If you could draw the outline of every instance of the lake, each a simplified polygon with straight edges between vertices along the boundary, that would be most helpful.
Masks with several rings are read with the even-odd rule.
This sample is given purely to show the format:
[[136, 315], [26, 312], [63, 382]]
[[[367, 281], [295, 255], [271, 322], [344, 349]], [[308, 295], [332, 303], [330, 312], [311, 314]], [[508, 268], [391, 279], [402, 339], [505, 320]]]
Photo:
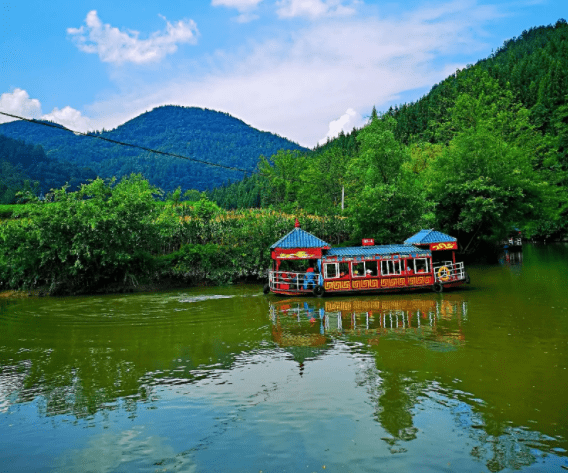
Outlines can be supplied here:
[[0, 298], [0, 471], [5, 472], [217, 472], [405, 472], [568, 471], [568, 245], [525, 245], [523, 253], [504, 254], [498, 265], [468, 266], [472, 284], [451, 292], [291, 299], [262, 294], [262, 285], [196, 288], [173, 292], [62, 298]]

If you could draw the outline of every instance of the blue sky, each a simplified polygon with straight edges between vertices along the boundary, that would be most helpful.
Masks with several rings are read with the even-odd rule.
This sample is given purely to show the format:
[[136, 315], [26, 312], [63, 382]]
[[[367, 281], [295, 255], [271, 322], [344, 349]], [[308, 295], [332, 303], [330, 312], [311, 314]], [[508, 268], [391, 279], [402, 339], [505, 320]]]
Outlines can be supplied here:
[[567, 0], [421, 1], [392, 2], [373, 0], [193, 0], [157, 1], [139, 0], [48, 1], [10, 0], [0, 3], [0, 111], [27, 117], [51, 119], [75, 130], [111, 129], [140, 114], [162, 104], [196, 106], [224, 111], [261, 130], [272, 131], [310, 148], [327, 137], [363, 124], [374, 104], [379, 112], [394, 104], [416, 100], [454, 71], [487, 56], [506, 40], [534, 26], [553, 24], [560, 18], [568, 18]]

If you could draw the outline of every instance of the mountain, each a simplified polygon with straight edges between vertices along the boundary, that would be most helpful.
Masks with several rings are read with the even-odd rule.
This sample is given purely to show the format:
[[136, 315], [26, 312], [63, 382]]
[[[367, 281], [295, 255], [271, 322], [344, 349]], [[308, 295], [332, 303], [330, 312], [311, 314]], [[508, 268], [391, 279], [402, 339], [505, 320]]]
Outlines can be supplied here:
[[434, 142], [445, 142], [445, 136], [436, 135], [435, 128], [432, 124], [444, 122], [448, 119], [448, 112], [460, 94], [468, 93], [468, 79], [475, 78], [482, 71], [497, 81], [503, 89], [510, 90], [517, 101], [531, 112], [531, 122], [544, 133], [557, 135], [559, 122], [564, 120], [565, 111], [561, 108], [568, 103], [568, 25], [565, 19], [561, 19], [554, 25], [536, 27], [523, 31], [520, 36], [508, 40], [489, 57], [456, 72], [440, 83], [433, 86], [430, 92], [416, 102], [389, 109], [388, 114], [395, 117], [397, 121], [397, 135], [400, 140], [407, 143], [419, 140]]
[[140, 173], [152, 183], [166, 191], [171, 191], [177, 188], [203, 190], [221, 185], [229, 180], [234, 181], [243, 179], [243, 173], [175, 157], [161, 155], [95, 138], [93, 136], [175, 154], [224, 166], [241, 168], [251, 172], [255, 169], [260, 155], [271, 156], [281, 150], [305, 150], [299, 145], [272, 133], [260, 131], [225, 113], [200, 108], [169, 105], [156, 108], [137, 117], [110, 131], [94, 132], [91, 137], [78, 136], [63, 127], [43, 126], [36, 123], [17, 121], [0, 125], [0, 134], [35, 145], [41, 145], [49, 159], [69, 162], [81, 168], [88, 167], [101, 177], [107, 178], [115, 176], [119, 178], [132, 173]]
[[80, 184], [96, 177], [95, 173], [90, 169], [78, 166], [67, 161], [49, 159], [40, 145], [27, 144], [22, 141], [13, 139], [0, 135], [0, 203], [5, 204], [15, 203], [17, 199], [17, 193], [26, 189], [35, 193], [46, 192], [53, 188], [59, 188], [66, 184], [70, 185], [70, 190], [75, 190]]
[[[403, 143], [408, 144], [420, 142], [447, 143], [450, 136], [438, 133], [440, 125], [448, 121], [450, 112], [460, 95], [470, 92], [471, 83], [476, 81], [481, 73], [486, 73], [505, 90], [511, 91], [515, 100], [530, 111], [532, 124], [545, 134], [557, 138], [560, 142], [559, 151], [568, 162], [568, 73], [568, 23], [563, 18], [554, 25], [534, 27], [524, 31], [517, 37], [511, 38], [489, 56], [452, 74], [438, 84], [434, 84], [429, 92], [416, 101], [391, 107], [382, 114], [396, 118], [396, 137]], [[321, 152], [331, 148], [338, 147], [349, 153], [356, 152], [356, 143], [357, 129], [342, 135], [317, 148], [313, 151]]]

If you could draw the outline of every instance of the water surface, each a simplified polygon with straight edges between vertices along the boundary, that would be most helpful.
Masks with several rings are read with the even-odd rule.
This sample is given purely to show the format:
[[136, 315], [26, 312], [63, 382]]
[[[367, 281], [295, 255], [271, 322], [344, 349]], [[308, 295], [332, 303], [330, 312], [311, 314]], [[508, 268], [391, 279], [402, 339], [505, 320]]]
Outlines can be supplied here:
[[568, 249], [567, 245], [525, 246], [524, 253], [504, 255], [498, 265], [467, 268], [473, 284], [454, 292], [331, 298], [284, 298], [263, 295], [261, 285], [192, 289], [176, 292], [96, 297], [0, 299], [0, 471], [128, 472], [135, 471], [265, 471], [393, 471], [568, 471], [568, 293], [567, 289]]

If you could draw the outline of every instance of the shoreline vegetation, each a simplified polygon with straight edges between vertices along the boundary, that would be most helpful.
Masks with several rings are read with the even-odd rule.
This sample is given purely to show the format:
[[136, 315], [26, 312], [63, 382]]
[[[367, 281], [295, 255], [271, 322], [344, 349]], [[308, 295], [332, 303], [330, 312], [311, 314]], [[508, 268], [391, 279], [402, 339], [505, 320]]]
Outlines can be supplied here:
[[292, 215], [269, 209], [259, 209], [228, 211], [221, 209], [202, 194], [198, 201], [159, 200], [164, 194], [139, 175], [133, 175], [120, 181], [97, 179], [73, 192], [67, 192], [65, 187], [47, 195], [44, 201], [36, 200], [18, 208], [11, 218], [0, 223], [0, 291], [18, 290], [37, 295], [73, 295], [104, 292], [130, 292], [141, 289], [180, 288], [194, 285], [223, 284], [262, 279], [270, 263], [270, 245], [291, 230], [296, 215], [302, 222], [303, 228], [335, 244], [346, 241], [351, 232], [348, 219], [337, 216], [320, 217], [303, 213]]
[[[291, 214], [271, 209], [225, 210], [208, 200], [204, 193], [195, 195], [199, 200], [179, 201], [180, 195], [171, 195], [165, 200], [161, 190], [152, 186], [141, 175], [133, 175], [120, 181], [96, 179], [71, 193], [64, 187], [49, 194], [42, 200], [35, 198], [25, 205], [14, 206], [11, 217], [0, 222], [0, 297], [43, 296], [58, 296], [109, 293], [147, 292], [198, 286], [262, 282], [271, 262], [270, 246], [292, 229], [295, 217], [299, 218], [304, 229], [335, 245], [358, 244], [353, 238], [360, 232], [356, 219], [337, 215], [320, 216], [299, 212]], [[477, 253], [495, 254], [496, 247], [478, 242]], [[376, 243], [393, 243], [395, 239]], [[3, 219], [8, 214], [4, 208]]]

